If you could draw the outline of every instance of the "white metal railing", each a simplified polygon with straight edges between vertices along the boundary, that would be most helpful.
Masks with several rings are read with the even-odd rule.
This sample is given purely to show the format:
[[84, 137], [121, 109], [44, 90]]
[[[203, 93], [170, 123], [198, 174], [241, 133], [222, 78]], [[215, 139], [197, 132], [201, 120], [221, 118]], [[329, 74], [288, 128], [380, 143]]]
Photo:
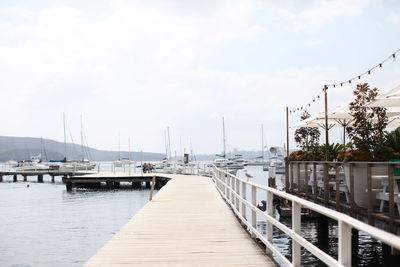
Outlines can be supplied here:
[[[301, 266], [301, 247], [303, 247], [326, 264], [330, 266], [351, 266], [351, 229], [353, 228], [363, 232], [380, 241], [396, 249], [400, 250], [400, 237], [367, 224], [342, 213], [338, 212], [293, 195], [273, 188], [252, 183], [213, 166], [213, 179], [218, 190], [240, 219], [248, 228], [253, 237], [257, 237], [265, 244], [267, 254], [272, 254], [276, 256], [287, 266]], [[302, 206], [335, 220], [338, 222], [338, 260], [332, 257], [302, 237], [301, 232], [301, 208]], [[273, 195], [276, 195], [292, 202], [292, 228], [288, 227], [273, 217]], [[273, 232], [273, 226], [287, 234], [292, 240], [292, 263], [281, 253], [274, 246], [272, 242]], [[266, 211], [264, 212], [257, 208], [257, 200], [256, 196], [257, 190], [262, 190], [266, 192]], [[266, 222], [266, 238], [256, 229], [256, 215], [259, 214]], [[249, 185], [251, 194], [250, 200], [246, 197], [247, 187]], [[251, 215], [251, 219], [246, 218], [246, 212], [248, 208]]]
[[[209, 164], [202, 162], [192, 162], [185, 164], [178, 164], [175, 162], [171, 162], [162, 168], [155, 168], [155, 164], [152, 163], [153, 167], [152, 172], [155, 173], [185, 174], [208, 176], [211, 176], [211, 172], [212, 168]], [[115, 172], [122, 173], [126, 173], [133, 174], [137, 172], [139, 173], [143, 173], [143, 169], [142, 169], [141, 165], [136, 166], [134, 161], [130, 166], [128, 163], [122, 163], [122, 167], [116, 167], [114, 162], [96, 162], [96, 168], [92, 171], [99, 172], [103, 171], [117, 173]]]

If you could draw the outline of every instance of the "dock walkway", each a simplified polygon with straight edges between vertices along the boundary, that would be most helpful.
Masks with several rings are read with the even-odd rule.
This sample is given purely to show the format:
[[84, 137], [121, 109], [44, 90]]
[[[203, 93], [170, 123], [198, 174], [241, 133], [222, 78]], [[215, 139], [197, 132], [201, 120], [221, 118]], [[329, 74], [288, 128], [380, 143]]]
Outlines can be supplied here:
[[85, 264], [86, 267], [97, 266], [127, 266], [132, 265], [155, 266], [260, 266], [275, 266], [275, 264], [255, 242], [243, 228], [217, 191], [211, 178], [196, 176], [162, 174], [171, 179], [157, 194], [152, 201], [148, 202], [128, 223]]

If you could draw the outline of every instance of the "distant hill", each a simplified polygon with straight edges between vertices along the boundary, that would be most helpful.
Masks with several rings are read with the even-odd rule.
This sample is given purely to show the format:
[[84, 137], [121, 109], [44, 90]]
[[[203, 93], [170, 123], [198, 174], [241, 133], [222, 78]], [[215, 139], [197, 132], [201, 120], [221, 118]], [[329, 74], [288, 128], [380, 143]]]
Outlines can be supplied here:
[[[31, 137], [18, 137], [0, 136], [0, 162], [4, 162], [10, 160], [20, 161], [24, 159], [28, 159], [32, 156], [42, 154], [42, 159], [45, 160], [56, 159], [56, 160], [64, 158], [64, 143], [48, 139], [35, 138]], [[108, 151], [100, 150], [84, 146], [84, 157], [92, 161], [111, 161], [118, 157], [118, 151]], [[67, 159], [78, 159], [82, 158], [81, 151], [81, 146], [76, 144], [67, 143]], [[161, 161], [165, 156], [165, 154], [159, 153], [155, 153], [143, 152], [143, 161]], [[131, 152], [131, 157], [136, 161], [140, 161], [140, 152]], [[125, 151], [120, 151], [121, 158], [129, 158], [129, 152]]]

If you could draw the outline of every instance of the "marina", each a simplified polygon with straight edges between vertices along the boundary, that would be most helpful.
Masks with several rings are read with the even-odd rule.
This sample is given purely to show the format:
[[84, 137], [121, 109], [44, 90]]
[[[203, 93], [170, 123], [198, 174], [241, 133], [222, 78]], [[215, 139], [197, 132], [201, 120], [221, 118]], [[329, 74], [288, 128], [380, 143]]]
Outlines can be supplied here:
[[400, 2], [324, 0], [313, 0], [302, 3], [294, 1], [225, 0], [209, 1], [145, 1], [108, 0], [66, 1], [3, 1], [0, 5], [1, 114], [0, 153], [0, 267], [159, 266], [276, 266], [283, 267], [362, 266], [398, 266], [400, 261], [400, 111], [399, 48]]

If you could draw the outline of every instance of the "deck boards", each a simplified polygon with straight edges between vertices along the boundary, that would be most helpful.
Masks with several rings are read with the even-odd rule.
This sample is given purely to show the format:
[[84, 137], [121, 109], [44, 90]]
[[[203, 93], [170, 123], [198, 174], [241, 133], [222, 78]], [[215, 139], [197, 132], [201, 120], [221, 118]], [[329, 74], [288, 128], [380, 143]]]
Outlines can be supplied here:
[[133, 265], [154, 266], [267, 266], [274, 266], [274, 263], [250, 237], [242, 227], [232, 212], [216, 190], [211, 179], [205, 177], [182, 175], [162, 175], [172, 178], [143, 209], [138, 212], [128, 223], [84, 265], [88, 267], [97, 266], [129, 266]]

